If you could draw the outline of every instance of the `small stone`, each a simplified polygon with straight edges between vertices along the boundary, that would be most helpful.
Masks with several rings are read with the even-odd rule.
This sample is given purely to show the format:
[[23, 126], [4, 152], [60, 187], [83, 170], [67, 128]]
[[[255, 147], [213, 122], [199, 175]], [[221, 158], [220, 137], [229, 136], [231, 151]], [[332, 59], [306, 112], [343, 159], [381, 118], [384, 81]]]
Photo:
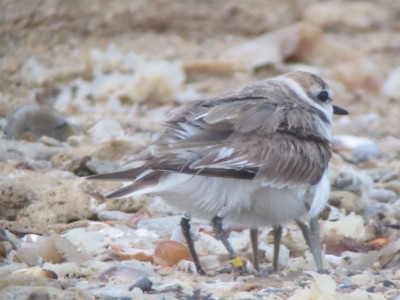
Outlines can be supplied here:
[[180, 222], [181, 217], [179, 216], [169, 216], [165, 217], [147, 219], [143, 219], [138, 222], [137, 227], [138, 228], [143, 228], [156, 233], [161, 237], [165, 236], [169, 236], [170, 234]]
[[367, 1], [345, 2], [325, 1], [323, 2], [317, 2], [306, 7], [304, 14], [305, 19], [325, 29], [333, 29], [337, 30], [340, 29], [349, 31], [350, 30], [366, 30], [375, 27], [383, 26], [388, 18], [389, 18], [388, 11], [378, 4], [373, 2]]
[[382, 184], [382, 187], [389, 190], [396, 192], [396, 194], [400, 194], [400, 180], [394, 180], [387, 183]]
[[99, 160], [93, 158], [86, 162], [86, 167], [94, 174], [99, 174], [115, 172], [119, 167], [115, 162], [113, 162], [105, 160]]
[[252, 294], [253, 293], [248, 292], [237, 292], [236, 294], [235, 292], [234, 299], [260, 299]]
[[95, 298], [95, 299], [99, 299], [120, 300], [132, 300], [131, 293], [132, 292], [128, 291], [125, 285], [117, 284], [111, 284], [113, 285], [108, 285], [95, 288], [90, 290], [90, 294], [91, 292]]
[[130, 284], [133, 280], [141, 278], [146, 278], [150, 276], [154, 276], [155, 275], [152, 269], [149, 264], [144, 263], [135, 261], [129, 263], [125, 262], [119, 265], [115, 265], [104, 270], [98, 277], [100, 281], [104, 283], [111, 282], [118, 282], [126, 284]]
[[373, 280], [372, 276], [371, 275], [366, 273], [361, 273], [363, 274], [358, 274], [351, 277], [351, 283], [356, 285], [359, 286], [366, 286], [372, 283], [371, 281]]
[[89, 129], [89, 132], [90, 136], [94, 142], [104, 142], [115, 139], [122, 138], [123, 136], [123, 129], [118, 121], [115, 120], [110, 118], [104, 118], [106, 119], [102, 119], [97, 123]]
[[13, 249], [13, 245], [8, 241], [0, 241], [0, 258], [5, 258]]
[[382, 282], [384, 287], [392, 287], [397, 288], [396, 284], [389, 280], [385, 280]]
[[188, 246], [176, 241], [168, 240], [164, 241], [158, 242], [155, 248], [154, 253], [154, 263], [164, 266], [173, 266], [183, 259], [191, 261], [192, 259]]
[[97, 215], [99, 220], [102, 221], [108, 221], [112, 220], [115, 221], [124, 221], [129, 220], [132, 216], [132, 214], [124, 213], [126, 212], [116, 211], [100, 211]]
[[194, 293], [193, 292], [194, 288], [192, 286], [185, 282], [178, 279], [173, 279], [172, 281], [166, 282], [157, 287], [157, 291], [162, 292], [174, 291], [175, 292], [181, 292], [184, 294], [190, 295]]
[[8, 122], [7, 126], [5, 129], [5, 133], [8, 138], [17, 139], [21, 139], [36, 140], [43, 136], [48, 136], [61, 141], [65, 141], [67, 138], [75, 133], [75, 129], [71, 126], [65, 118], [46, 106], [41, 106], [34, 104], [29, 104], [17, 108], [9, 114], [7, 118]]
[[339, 170], [332, 170], [331, 179], [332, 188], [336, 190], [347, 191], [352, 192], [358, 195], [362, 195], [363, 191], [369, 188], [373, 183], [372, 178], [365, 172], [356, 169], [351, 167], [343, 167]]
[[338, 220], [332, 221], [326, 221], [321, 224], [321, 236], [328, 236], [341, 235], [345, 236], [350, 237], [358, 241], [364, 241], [371, 237], [370, 236], [364, 224], [364, 220], [362, 216], [356, 215], [352, 212], [348, 215], [344, 216], [342, 215]]
[[389, 97], [398, 100], [400, 100], [400, 96], [399, 92], [400, 86], [400, 66], [399, 66], [393, 70], [392, 71], [389, 75], [385, 82], [384, 81], [383, 90], [384, 94]]
[[368, 193], [369, 198], [371, 198], [377, 201], [384, 203], [386, 203], [392, 200], [397, 198], [397, 194], [393, 191], [381, 188], [373, 188], [375, 189], [370, 189]]
[[[20, 260], [30, 265], [34, 265], [39, 257], [44, 261], [53, 263], [72, 262], [76, 262], [78, 263], [84, 261], [86, 257], [85, 255], [77, 251], [76, 247], [64, 237], [55, 234], [40, 240], [34, 244], [29, 246], [21, 247], [17, 250], [17, 254]], [[24, 272], [31, 272], [32, 274], [38, 270], [33, 268], [28, 270]]]
[[359, 196], [351, 192], [345, 191], [332, 191], [330, 194], [328, 202], [331, 205], [340, 209], [345, 209], [348, 213], [352, 211], [358, 214], [361, 214], [364, 209], [364, 205]]
[[139, 279], [131, 286], [129, 288], [130, 291], [134, 289], [134, 288], [138, 288], [142, 290], [144, 292], [150, 291], [152, 288], [152, 284], [153, 284], [151, 280], [147, 277], [143, 277]]
[[49, 300], [51, 299], [49, 293], [48, 293], [44, 291], [36, 291], [38, 292], [33, 292], [29, 295], [28, 300]]
[[332, 138], [332, 145], [334, 149], [343, 150], [349, 150], [352, 155], [352, 159], [356, 162], [362, 162], [370, 158], [379, 156], [381, 152], [379, 147], [372, 140], [362, 137], [355, 136], [349, 135], [337, 135]]
[[365, 290], [370, 293], [374, 293], [375, 292], [375, 288], [377, 287], [374, 286], [370, 286], [372, 287], [369, 287]]
[[382, 179], [386, 177], [388, 173], [391, 173], [391, 171], [385, 168], [372, 168], [365, 171], [368, 175], [369, 176], [373, 179], [374, 182], [378, 182], [382, 181]]

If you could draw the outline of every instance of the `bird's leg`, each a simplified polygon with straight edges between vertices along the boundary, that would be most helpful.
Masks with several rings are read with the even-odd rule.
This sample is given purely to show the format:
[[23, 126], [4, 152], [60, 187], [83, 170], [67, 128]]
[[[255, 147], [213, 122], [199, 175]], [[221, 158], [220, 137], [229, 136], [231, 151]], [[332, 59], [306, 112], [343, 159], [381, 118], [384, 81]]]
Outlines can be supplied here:
[[217, 238], [221, 241], [228, 252], [229, 256], [230, 257], [232, 266], [239, 271], [239, 274], [243, 276], [249, 275], [248, 271], [244, 265], [243, 261], [242, 260], [236, 253], [230, 243], [223, 229], [222, 225], [222, 221], [223, 217], [220, 215], [224, 215], [219, 213], [218, 214], [218, 215], [212, 218], [212, 222], [213, 228]]
[[250, 231], [250, 238], [252, 247], [253, 255], [253, 265], [256, 271], [259, 272], [259, 266], [258, 247], [258, 228], [251, 228]]
[[[276, 272], [279, 270], [279, 258], [280, 246], [282, 234], [282, 227], [279, 225], [275, 225], [273, 228], [274, 242], [273, 263], [273, 271]], [[258, 247], [258, 230], [259, 229], [254, 228], [250, 229], [250, 238], [252, 246], [253, 254], [253, 264], [255, 269], [259, 272], [259, 268]]]
[[206, 275], [206, 273], [203, 269], [199, 260], [199, 258], [196, 251], [194, 246], [194, 242], [191, 234], [190, 225], [190, 220], [191, 218], [189, 214], [185, 213], [184, 213], [181, 218], [180, 224], [182, 233], [185, 239], [192, 257], [198, 273], [202, 275]]
[[273, 261], [273, 270], [274, 272], [278, 272], [279, 268], [279, 258], [280, 246], [282, 235], [282, 228], [280, 225], [276, 225], [274, 226], [273, 227], [274, 244]]
[[317, 271], [321, 273], [324, 272], [322, 260], [322, 251], [320, 239], [319, 228], [319, 216], [316, 216], [310, 219], [309, 226], [300, 220], [296, 220], [296, 222], [300, 228], [302, 232], [306, 242], [314, 258], [317, 267]]

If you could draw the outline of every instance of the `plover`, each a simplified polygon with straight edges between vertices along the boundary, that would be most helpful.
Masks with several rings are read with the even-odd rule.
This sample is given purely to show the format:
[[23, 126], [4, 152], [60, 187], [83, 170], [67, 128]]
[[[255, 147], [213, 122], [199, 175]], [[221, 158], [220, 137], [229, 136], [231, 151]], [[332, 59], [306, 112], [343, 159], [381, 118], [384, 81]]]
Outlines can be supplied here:
[[[275, 226], [276, 242], [279, 241], [280, 225], [293, 220], [297, 221], [314, 256], [318, 269], [322, 269], [322, 265], [317, 216], [327, 202], [330, 189], [329, 173], [331, 126], [333, 114], [346, 115], [346, 110], [332, 104], [332, 91], [321, 78], [311, 73], [297, 71], [254, 83], [236, 92], [210, 99], [193, 101], [182, 107], [165, 123], [164, 130], [158, 139], [134, 160], [135, 166], [119, 172], [92, 176], [90, 179], [114, 180], [132, 182], [107, 196], [112, 197], [147, 194], [160, 196], [168, 203], [185, 212], [181, 222], [182, 229], [198, 271], [204, 273], [196, 253], [190, 233], [190, 216], [211, 220], [217, 236], [224, 244], [232, 260], [232, 265], [243, 271], [243, 265], [222, 230], [222, 221], [251, 228], [253, 239], [256, 234], [255, 227]], [[305, 220], [310, 220], [310, 226], [306, 225]]]

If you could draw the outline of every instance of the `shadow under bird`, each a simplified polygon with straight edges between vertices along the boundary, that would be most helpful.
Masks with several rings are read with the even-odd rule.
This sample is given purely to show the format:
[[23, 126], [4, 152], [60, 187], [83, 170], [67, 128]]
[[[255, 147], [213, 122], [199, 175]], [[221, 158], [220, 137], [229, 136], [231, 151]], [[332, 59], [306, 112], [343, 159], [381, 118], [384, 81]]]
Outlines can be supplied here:
[[258, 269], [257, 246], [257, 227], [274, 226], [275, 248], [273, 266], [277, 270], [281, 230], [281, 225], [294, 220], [298, 223], [315, 260], [318, 270], [323, 270], [318, 223], [318, 215], [327, 202], [330, 190], [329, 172], [331, 128], [333, 114], [344, 115], [349, 114], [346, 110], [332, 104], [332, 91], [321, 78], [311, 73], [297, 71], [254, 83], [238, 91], [219, 97], [191, 102], [181, 108], [165, 123], [164, 130], [159, 138], [134, 160], [135, 166], [119, 172], [91, 176], [90, 179], [126, 181], [130, 184], [108, 195], [108, 197], [118, 197], [147, 194], [160, 196], [168, 203], [185, 212], [181, 220], [181, 226], [198, 272], [205, 275], [195, 250], [190, 230], [190, 216], [211, 220], [217, 237], [221, 240], [228, 252], [233, 266], [242, 274], [246, 274], [245, 266], [230, 244], [222, 228], [222, 221], [250, 228], [256, 269]]

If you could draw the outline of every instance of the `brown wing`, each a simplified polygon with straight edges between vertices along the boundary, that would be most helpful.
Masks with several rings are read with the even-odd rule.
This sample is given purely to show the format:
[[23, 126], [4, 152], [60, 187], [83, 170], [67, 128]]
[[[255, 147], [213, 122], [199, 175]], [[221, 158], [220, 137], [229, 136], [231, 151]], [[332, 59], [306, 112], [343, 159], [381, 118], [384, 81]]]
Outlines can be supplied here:
[[319, 136], [316, 126], [320, 113], [314, 108], [310, 106], [295, 104], [291, 101], [279, 103], [265, 97], [258, 96], [253, 98], [234, 97], [198, 102], [196, 106], [192, 106], [187, 110], [179, 113], [167, 123], [167, 129], [159, 142], [155, 144], [153, 149], [156, 159], [152, 164], [152, 169], [180, 172], [201, 175], [251, 179], [257, 180], [266, 185], [277, 186], [281, 187], [286, 186], [314, 184], [319, 181], [330, 159], [331, 154], [329, 141]]
[[[322, 176], [331, 156], [329, 141], [320, 136], [316, 127], [321, 121], [326, 122], [319, 110], [289, 98], [296, 96], [276, 89], [269, 90], [264, 85], [261, 90], [253, 89], [251, 95], [236, 94], [223, 98], [193, 102], [180, 109], [165, 125], [165, 130], [158, 141], [150, 147], [142, 156], [146, 161], [140, 168], [116, 174], [114, 178], [125, 179], [130, 176], [135, 177], [145, 169], [210, 176], [249, 179], [254, 179], [266, 185], [282, 187], [287, 186], [300, 186], [317, 183]], [[284, 99], [288, 101], [275, 101]], [[283, 98], [281, 93], [286, 93]]]

